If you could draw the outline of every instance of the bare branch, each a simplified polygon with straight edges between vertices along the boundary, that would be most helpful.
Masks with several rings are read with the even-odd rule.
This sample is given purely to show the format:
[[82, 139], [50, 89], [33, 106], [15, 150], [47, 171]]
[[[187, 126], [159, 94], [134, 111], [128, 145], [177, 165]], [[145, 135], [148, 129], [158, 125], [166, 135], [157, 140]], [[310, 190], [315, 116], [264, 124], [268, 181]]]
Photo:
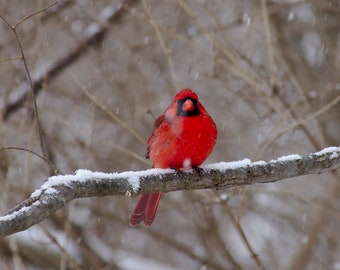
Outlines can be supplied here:
[[45, 7], [32, 13], [25, 17], [21, 19], [11, 27], [15, 29], [16, 28], [21, 24], [32, 17], [47, 10], [51, 7], [55, 6], [57, 4], [56, 0], [55, 2], [51, 3]]
[[48, 164], [53, 170], [54, 174], [62, 174], [62, 173], [50, 160], [39, 154], [29, 149], [24, 148], [20, 147], [2, 147], [1, 149], [0, 147], [0, 152], [2, 151], [13, 150], [17, 150], [27, 152], [32, 154], [38, 157]]
[[[48, 82], [55, 78], [62, 71], [71, 64], [75, 62], [79, 57], [83, 56], [89, 47], [97, 45], [102, 41], [108, 30], [107, 26], [118, 21], [126, 9], [126, 6], [134, 2], [134, 0], [126, 0], [118, 7], [116, 9], [114, 5], [110, 6], [103, 10], [100, 17], [103, 21], [100, 25], [96, 23], [91, 24], [85, 32], [86, 34], [83, 40], [73, 48], [58, 57], [56, 61], [47, 65], [41, 70], [36, 71], [32, 79], [32, 88], [36, 94], [40, 91], [44, 83]], [[8, 105], [4, 108], [3, 119], [7, 119], [13, 112], [22, 107], [23, 104], [29, 95], [28, 84], [24, 82], [14, 89], [9, 99]], [[11, 28], [13, 27], [6, 22]]]
[[20, 24], [34, 16], [42, 12], [55, 5], [56, 5], [56, 1], [43, 8], [32, 13], [18, 21], [15, 25], [11, 26], [7, 20], [0, 14], [0, 18], [8, 25], [13, 32], [17, 41], [19, 48], [21, 56], [25, 69], [28, 79], [30, 86], [32, 98], [33, 100], [34, 114], [36, 121], [39, 136], [40, 140], [40, 146], [44, 157], [46, 158], [46, 154], [43, 137], [44, 137], [44, 132], [41, 126], [39, 113], [38, 110], [35, 93], [31, 75], [28, 66], [22, 43], [19, 37], [17, 32], [17, 28]]
[[152, 169], [145, 171], [114, 173], [93, 172], [86, 170], [79, 170], [73, 175], [55, 176], [48, 178], [40, 188], [31, 194], [30, 198], [21, 203], [0, 217], [0, 236], [6, 236], [24, 230], [41, 221], [73, 199], [84, 197], [92, 197], [114, 195], [136, 196], [140, 194], [159, 192], [167, 192], [181, 190], [207, 189], [212, 188], [221, 189], [258, 183], [268, 183], [293, 177], [311, 174], [316, 174], [335, 169], [340, 167], [340, 147], [329, 147], [319, 152], [304, 156], [296, 155], [291, 155], [267, 162], [262, 161], [252, 162], [248, 159], [235, 162], [223, 162], [202, 167], [203, 170], [190, 170], [179, 173], [170, 169]]

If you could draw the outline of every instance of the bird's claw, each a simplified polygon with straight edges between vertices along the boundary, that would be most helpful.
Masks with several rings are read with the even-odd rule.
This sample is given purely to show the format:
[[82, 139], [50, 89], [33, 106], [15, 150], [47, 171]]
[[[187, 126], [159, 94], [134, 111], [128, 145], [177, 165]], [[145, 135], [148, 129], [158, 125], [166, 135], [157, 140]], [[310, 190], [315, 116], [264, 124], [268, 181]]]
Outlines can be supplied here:
[[[175, 171], [178, 177], [183, 178], [186, 174], [189, 171], [178, 169], [173, 168]], [[192, 167], [192, 170], [198, 174], [200, 178], [204, 173], [204, 169], [203, 169], [199, 167], [196, 166]]]
[[196, 166], [191, 168], [201, 177], [204, 173], [204, 169], [203, 169], [199, 167], [197, 167]]
[[174, 169], [177, 176], [181, 178], [183, 178], [185, 176], [186, 172], [180, 169], [178, 169], [172, 168]]

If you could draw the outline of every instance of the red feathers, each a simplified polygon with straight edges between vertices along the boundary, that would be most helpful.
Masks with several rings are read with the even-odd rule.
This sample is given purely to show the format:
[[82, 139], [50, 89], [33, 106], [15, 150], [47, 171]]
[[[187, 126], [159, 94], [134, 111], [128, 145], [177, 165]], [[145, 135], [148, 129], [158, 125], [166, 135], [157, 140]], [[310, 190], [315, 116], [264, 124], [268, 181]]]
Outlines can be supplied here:
[[[151, 135], [148, 140], [147, 151], [146, 156], [151, 158], [154, 167], [159, 168], [169, 168], [178, 169], [192, 167], [196, 167], [202, 164], [211, 152], [216, 142], [217, 134], [216, 126], [213, 120], [199, 101], [196, 93], [189, 89], [183, 89], [177, 94], [172, 102], [165, 111], [156, 121]], [[136, 226], [144, 221], [145, 225], [152, 225], [162, 193], [155, 193], [153, 194], [145, 194], [141, 196], [137, 202], [130, 219], [130, 226]]]

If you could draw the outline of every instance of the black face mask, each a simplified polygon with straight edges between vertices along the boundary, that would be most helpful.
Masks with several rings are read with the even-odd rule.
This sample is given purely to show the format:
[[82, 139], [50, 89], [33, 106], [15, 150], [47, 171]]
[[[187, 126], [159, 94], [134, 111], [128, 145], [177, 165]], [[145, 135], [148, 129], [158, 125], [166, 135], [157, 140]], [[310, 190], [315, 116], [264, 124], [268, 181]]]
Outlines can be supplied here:
[[[193, 99], [189, 97], [186, 97], [186, 98], [179, 100], [178, 99], [177, 106], [178, 106], [177, 113], [176, 115], [179, 116], [187, 117], [196, 116], [200, 115], [200, 112], [199, 112], [197, 100]], [[189, 111], [187, 111], [183, 110], [183, 106], [186, 100], [191, 100], [194, 106], [194, 109]]]

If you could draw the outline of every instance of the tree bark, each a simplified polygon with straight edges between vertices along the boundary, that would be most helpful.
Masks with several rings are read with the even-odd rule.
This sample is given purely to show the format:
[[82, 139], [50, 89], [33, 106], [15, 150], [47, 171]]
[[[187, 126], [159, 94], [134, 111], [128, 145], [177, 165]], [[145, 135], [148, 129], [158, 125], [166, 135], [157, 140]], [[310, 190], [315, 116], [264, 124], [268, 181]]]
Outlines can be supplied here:
[[144, 171], [113, 173], [92, 172], [87, 170], [79, 170], [73, 175], [67, 175], [53, 176], [47, 179], [39, 189], [32, 193], [30, 197], [0, 217], [0, 236], [4, 237], [26, 229], [40, 222], [73, 199], [85, 197], [97, 197], [111, 195], [123, 195], [133, 197], [142, 194], [183, 190], [206, 189], [216, 188], [221, 189], [258, 183], [269, 183], [294, 177], [310, 174], [317, 174], [336, 169], [340, 167], [340, 147], [329, 147], [319, 152], [304, 156], [296, 155], [285, 156], [269, 162], [260, 161], [252, 163], [249, 159], [233, 162], [223, 162], [204, 166], [196, 170], [177, 171], [170, 169], [152, 169]]

